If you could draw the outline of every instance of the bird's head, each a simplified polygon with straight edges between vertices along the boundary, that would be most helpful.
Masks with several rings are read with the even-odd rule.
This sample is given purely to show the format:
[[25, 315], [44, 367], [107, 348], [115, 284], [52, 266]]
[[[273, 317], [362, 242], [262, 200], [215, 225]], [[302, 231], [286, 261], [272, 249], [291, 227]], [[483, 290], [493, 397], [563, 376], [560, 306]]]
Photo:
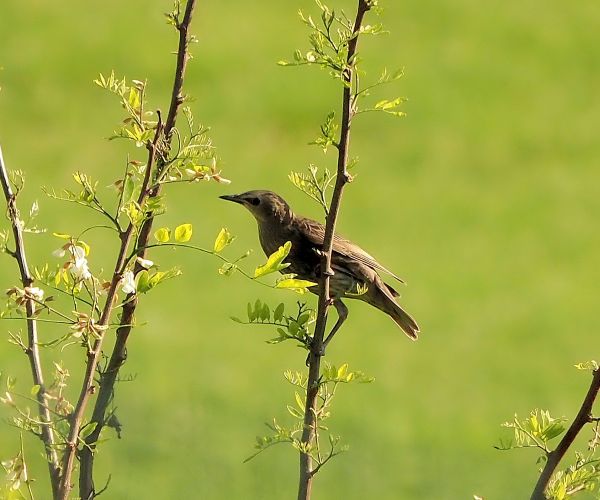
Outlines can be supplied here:
[[241, 204], [249, 210], [259, 223], [274, 220], [282, 222], [290, 220], [293, 216], [291, 209], [285, 200], [275, 193], [270, 191], [262, 190], [255, 190], [235, 195], [224, 195], [219, 198]]

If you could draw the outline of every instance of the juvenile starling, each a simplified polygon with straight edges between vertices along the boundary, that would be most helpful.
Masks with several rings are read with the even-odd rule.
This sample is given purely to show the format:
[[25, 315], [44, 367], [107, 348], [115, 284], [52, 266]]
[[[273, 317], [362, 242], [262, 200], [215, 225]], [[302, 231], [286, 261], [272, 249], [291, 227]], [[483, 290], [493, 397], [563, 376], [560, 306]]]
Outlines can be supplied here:
[[[288, 241], [293, 245], [286, 261], [291, 265], [284, 271], [296, 274], [298, 278], [319, 283], [320, 271], [320, 263], [325, 231], [324, 226], [319, 222], [294, 214], [288, 204], [278, 195], [270, 191], [262, 190], [255, 190], [236, 195], [226, 195], [219, 198], [241, 204], [249, 210], [257, 221], [260, 242], [265, 254], [269, 256]], [[394, 298], [399, 296], [398, 292], [379, 277], [378, 272], [383, 272], [402, 282], [400, 278], [377, 262], [373, 257], [358, 246], [336, 234], [333, 243], [331, 266], [334, 273], [330, 278], [329, 291], [332, 302], [338, 313], [338, 320], [324, 342], [324, 348], [348, 316], [348, 310], [341, 298], [355, 298], [364, 301], [389, 315], [411, 340], [416, 340], [419, 327], [413, 318], [401, 308]]]

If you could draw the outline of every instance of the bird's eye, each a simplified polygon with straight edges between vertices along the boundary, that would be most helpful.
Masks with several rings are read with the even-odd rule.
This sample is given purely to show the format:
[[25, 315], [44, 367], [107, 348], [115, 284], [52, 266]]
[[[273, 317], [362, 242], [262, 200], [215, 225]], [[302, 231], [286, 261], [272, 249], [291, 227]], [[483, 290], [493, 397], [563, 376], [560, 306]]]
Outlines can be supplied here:
[[250, 204], [255, 205], [253, 206], [258, 206], [260, 203], [260, 199], [256, 197], [254, 197], [249, 199]]

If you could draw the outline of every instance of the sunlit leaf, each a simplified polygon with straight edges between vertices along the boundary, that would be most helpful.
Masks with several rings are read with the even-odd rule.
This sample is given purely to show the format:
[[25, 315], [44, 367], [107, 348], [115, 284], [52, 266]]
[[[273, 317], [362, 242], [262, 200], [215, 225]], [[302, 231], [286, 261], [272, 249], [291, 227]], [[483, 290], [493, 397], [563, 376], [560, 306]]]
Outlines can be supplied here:
[[214, 244], [214, 252], [218, 253], [222, 251], [226, 246], [230, 244], [233, 238], [227, 228], [222, 228], [216, 238]]
[[168, 242], [170, 239], [170, 229], [164, 227], [159, 229], [153, 234], [155, 238], [158, 242], [163, 243]]
[[190, 240], [192, 236], [192, 224], [187, 223], [177, 226], [174, 233], [175, 239], [178, 242], [186, 242]]
[[284, 279], [277, 282], [275, 286], [278, 288], [289, 289], [301, 293], [305, 293], [309, 287], [315, 286], [318, 284], [310, 281], [292, 278], [288, 279]]
[[271, 254], [265, 264], [256, 268], [254, 275], [254, 278], [262, 277], [271, 273], [279, 271], [289, 266], [289, 263], [282, 264], [282, 261], [286, 258], [289, 253], [291, 249], [291, 243], [292, 242], [288, 241], [276, 251]]

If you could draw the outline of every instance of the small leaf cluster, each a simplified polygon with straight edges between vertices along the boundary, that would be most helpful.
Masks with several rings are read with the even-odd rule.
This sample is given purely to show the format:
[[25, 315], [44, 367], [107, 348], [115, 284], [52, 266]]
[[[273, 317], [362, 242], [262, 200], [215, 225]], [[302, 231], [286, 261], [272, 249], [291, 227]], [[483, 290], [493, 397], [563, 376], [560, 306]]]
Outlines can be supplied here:
[[[299, 12], [302, 22], [310, 29], [309, 38], [311, 50], [304, 52], [296, 49], [293, 62], [279, 61], [280, 65], [286, 66], [309, 65], [318, 65], [327, 69], [334, 78], [338, 79], [350, 94], [350, 111], [348, 119], [350, 123], [356, 114], [376, 111], [399, 117], [405, 114], [399, 107], [406, 101], [401, 97], [381, 99], [372, 104], [368, 104], [363, 108], [359, 108], [359, 98], [369, 97], [375, 88], [394, 82], [403, 76], [403, 69], [390, 74], [385, 67], [376, 81], [363, 86], [361, 80], [363, 73], [359, 69], [359, 57], [355, 54], [349, 58], [349, 45], [357, 36], [367, 34], [376, 35], [384, 32], [381, 24], [360, 26], [357, 32], [354, 31], [354, 22], [343, 13], [339, 14], [319, 0], [315, 0], [320, 13], [316, 22], [311, 15]], [[335, 177], [326, 168], [322, 174], [318, 174], [318, 168], [311, 164], [307, 174], [293, 171], [289, 176], [291, 183], [323, 207], [327, 216], [328, 208], [326, 192], [335, 182]], [[332, 147], [340, 149], [340, 121], [336, 117], [335, 112], [330, 111], [320, 127], [319, 136], [308, 144], [317, 146], [325, 153]], [[349, 182], [354, 179], [347, 171], [359, 162], [354, 158], [346, 162], [344, 174]], [[377, 2], [366, 1], [367, 10], [377, 10]]]
[[182, 272], [177, 266], [166, 271], [155, 271], [151, 272], [148, 270], [141, 270], [136, 277], [136, 289], [138, 293], [145, 294], [160, 284], [168, 280], [182, 275]]
[[[352, 58], [348, 58], [350, 42], [359, 35], [377, 35], [385, 33], [383, 26], [379, 23], [372, 25], [361, 25], [356, 33], [354, 30], [354, 22], [343, 13], [338, 13], [319, 0], [314, 0], [320, 12], [319, 18], [316, 22], [312, 16], [299, 11], [300, 20], [310, 29], [309, 38], [311, 49], [307, 51], [296, 50], [292, 61], [279, 60], [278, 64], [283, 66], [316, 65], [329, 70], [330, 75], [341, 82], [346, 87], [351, 88], [352, 98], [351, 106], [353, 114], [370, 111], [378, 111], [400, 117], [406, 114], [397, 108], [406, 101], [401, 97], [381, 100], [366, 109], [358, 111], [357, 102], [357, 97], [368, 97], [374, 88], [393, 82], [403, 76], [403, 70], [396, 71], [391, 74], [384, 68], [379, 79], [363, 88], [360, 83], [359, 73], [363, 73], [359, 69], [360, 58], [355, 53]], [[321, 136], [310, 144], [318, 145], [326, 151], [329, 146], [333, 145], [337, 146], [334, 136], [339, 126], [333, 123], [333, 113], [330, 113], [321, 128]], [[376, 10], [376, 2], [367, 2], [370, 10]]]
[[[338, 13], [319, 0], [314, 0], [320, 11], [319, 20], [315, 21], [311, 15], [307, 15], [300, 9], [299, 16], [303, 23], [310, 28], [309, 41], [311, 49], [305, 52], [297, 49], [294, 53], [293, 62], [285, 61], [278, 61], [281, 66], [315, 64], [328, 69], [332, 77], [338, 78], [347, 84], [344, 78], [344, 74], [349, 68], [356, 65], [357, 59], [348, 61], [348, 47], [351, 40], [355, 37], [353, 21], [342, 12]], [[358, 34], [370, 34], [375, 35], [383, 32], [382, 24], [361, 26]]]
[[574, 462], [564, 470], [557, 471], [553, 476], [546, 490], [546, 496], [553, 500], [564, 500], [580, 492], [587, 491], [597, 491], [600, 485], [600, 459], [595, 456], [596, 445], [593, 449], [591, 447], [586, 454], [576, 452]]
[[[33, 385], [27, 393], [18, 392], [16, 379], [8, 376], [5, 382], [5, 391], [0, 398], [0, 402], [13, 410], [14, 416], [9, 419], [10, 424], [19, 429], [39, 437], [41, 436], [41, 427], [47, 423], [41, 422], [30, 405], [37, 405], [36, 397], [40, 389], [40, 385]], [[70, 375], [68, 370], [60, 363], [53, 362], [54, 370], [52, 382], [45, 389], [45, 403], [55, 417], [54, 429], [60, 436], [65, 436], [68, 431], [68, 420], [73, 411], [74, 407], [66, 396], [67, 384]], [[18, 345], [23, 348], [23, 344]], [[14, 334], [11, 338], [15, 338]]]
[[23, 486], [29, 487], [30, 478], [25, 460], [23, 447], [21, 438], [21, 448], [17, 454], [13, 457], [0, 462], [5, 473], [2, 483], [0, 483], [0, 497], [4, 500], [24, 500], [27, 498], [22, 491]]
[[297, 311], [293, 314], [286, 314], [285, 309], [285, 304], [281, 303], [272, 310], [267, 304], [258, 299], [253, 303], [248, 303], [247, 308], [247, 321], [243, 321], [236, 317], [231, 318], [238, 323], [249, 324], [271, 325], [276, 327], [277, 336], [268, 340], [267, 343], [274, 344], [280, 343], [287, 340], [293, 340], [298, 342], [298, 346], [309, 350], [312, 339], [312, 334], [310, 327], [314, 324], [316, 316], [315, 310], [308, 308], [305, 303], [297, 302]]
[[350, 371], [347, 363], [337, 366], [326, 363], [322, 376], [319, 381], [317, 392], [318, 403], [315, 411], [315, 428], [316, 438], [311, 446], [302, 442], [301, 437], [306, 407], [306, 395], [308, 387], [308, 378], [304, 373], [296, 371], [286, 371], [283, 376], [295, 389], [293, 403], [286, 405], [288, 414], [292, 416], [294, 420], [290, 426], [281, 425], [276, 419], [266, 425], [273, 432], [269, 435], [257, 437], [255, 446], [256, 452], [245, 461], [250, 460], [265, 450], [276, 444], [288, 443], [296, 450], [310, 455], [315, 463], [313, 474], [317, 472], [332, 458], [347, 450], [348, 446], [340, 444], [340, 437], [329, 433], [327, 435], [328, 446], [326, 450], [321, 446], [320, 434], [329, 430], [325, 422], [331, 415], [331, 406], [339, 384], [345, 384], [354, 382], [367, 383], [373, 380], [360, 371]]
[[567, 418], [553, 418], [547, 410], [534, 409], [526, 419], [520, 419], [516, 413], [512, 421], [503, 423], [502, 426], [514, 430], [514, 441], [502, 442], [498, 449], [529, 448], [531, 447], [538, 448], [545, 453], [549, 453], [548, 442], [559, 436], [564, 432], [566, 428], [564, 424]]
[[144, 109], [145, 104], [146, 82], [138, 80], [133, 80], [129, 83], [123, 78], [116, 78], [113, 70], [107, 77], [100, 73], [98, 78], [93, 82], [100, 87], [107, 90], [115, 95], [119, 98], [121, 105], [125, 110], [127, 115], [122, 124], [114, 133], [110, 138], [115, 139], [120, 138], [129, 140], [134, 142], [137, 148], [143, 147], [152, 139], [157, 122], [156, 120], [151, 119], [154, 115], [153, 111], [148, 111]]
[[329, 210], [327, 198], [327, 191], [334, 185], [336, 175], [331, 173], [329, 169], [325, 168], [321, 173], [318, 167], [310, 165], [308, 170], [308, 174], [300, 172], [292, 171], [288, 176], [291, 183], [297, 188], [319, 204], [327, 214]]
[[[573, 462], [562, 470], [556, 471], [548, 483], [545, 493], [547, 498], [555, 500], [564, 500], [578, 493], [586, 491], [596, 491], [600, 486], [600, 459], [597, 455], [600, 444], [600, 419], [591, 415], [588, 422], [592, 424], [592, 435], [585, 452], [575, 451]], [[565, 418], [553, 418], [547, 410], [534, 409], [527, 418], [520, 419], [516, 414], [511, 422], [505, 422], [502, 426], [513, 430], [514, 434], [513, 440], [503, 441], [496, 448], [502, 450], [508, 450], [518, 448], [536, 448], [543, 452], [536, 462], [545, 463], [552, 452], [550, 445], [551, 441], [566, 432]], [[592, 360], [575, 365], [576, 369], [594, 371], [598, 370], [599, 365], [597, 361]]]
[[[229, 184], [230, 180], [223, 178], [217, 165], [218, 161], [215, 148], [209, 135], [210, 128], [200, 125], [196, 126], [191, 108], [185, 105], [182, 110], [185, 117], [186, 131], [174, 126], [168, 138], [162, 138], [161, 143], [156, 145], [160, 167], [155, 173], [150, 190], [160, 184], [183, 182], [197, 182], [201, 180], [213, 180], [220, 183]], [[117, 79], [112, 71], [108, 78], [100, 74], [95, 83], [119, 97], [122, 106], [128, 113], [122, 124], [114, 133], [111, 139], [119, 138], [133, 141], [138, 148], [143, 147], [150, 148], [157, 131], [160, 121], [153, 118], [155, 113], [145, 110], [146, 83], [135, 79], [128, 84], [124, 78]], [[115, 181], [115, 187], [124, 193], [124, 207], [133, 199], [129, 194], [136, 194], [133, 188], [140, 185], [145, 172], [145, 165], [139, 162], [128, 162], [124, 178]], [[175, 140], [173, 146], [165, 144], [172, 136]], [[179, 17], [179, 9], [175, 14]]]
[[224, 262], [218, 270], [220, 275], [231, 276], [236, 271], [240, 271], [242, 274], [250, 279], [254, 279], [249, 274], [239, 268], [238, 262], [246, 258], [252, 253], [248, 250], [233, 261], [223, 256], [221, 252], [231, 244], [236, 238], [227, 228], [222, 228], [215, 239], [213, 246], [213, 254], [220, 258]]
[[[177, 242], [182, 243], [188, 242], [191, 238], [193, 233], [193, 229], [192, 224], [186, 223], [176, 227], [173, 233], [174, 240]], [[171, 237], [171, 230], [167, 227], [161, 227], [154, 232], [154, 236], [157, 242], [162, 243], [166, 243], [170, 241]]]
[[320, 135], [313, 141], [308, 144], [315, 145], [321, 148], [325, 154], [330, 146], [338, 147], [337, 137], [339, 126], [335, 119], [335, 112], [331, 111], [327, 116], [325, 120], [321, 125], [320, 130]]
[[182, 131], [178, 128], [173, 128], [175, 143], [173, 147], [173, 152], [168, 159], [164, 159], [165, 165], [164, 174], [156, 181], [161, 184], [183, 182], [215, 181], [222, 184], [230, 184], [230, 180], [222, 177], [218, 164], [215, 148], [209, 135], [210, 128], [194, 124], [194, 118], [190, 107], [182, 107], [183, 114], [186, 120], [186, 132]]

